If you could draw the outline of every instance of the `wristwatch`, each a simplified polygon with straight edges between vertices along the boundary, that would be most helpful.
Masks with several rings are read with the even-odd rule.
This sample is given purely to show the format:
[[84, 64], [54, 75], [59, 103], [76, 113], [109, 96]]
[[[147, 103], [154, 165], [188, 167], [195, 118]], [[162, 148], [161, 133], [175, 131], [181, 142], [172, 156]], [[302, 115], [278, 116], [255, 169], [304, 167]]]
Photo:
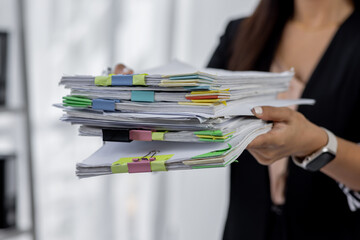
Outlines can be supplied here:
[[327, 134], [328, 138], [328, 141], [326, 146], [319, 150], [304, 158], [300, 158], [295, 156], [292, 156], [293, 162], [298, 166], [310, 171], [314, 172], [319, 170], [334, 159], [336, 157], [337, 147], [337, 140], [335, 135], [331, 132], [324, 128], [323, 128]]

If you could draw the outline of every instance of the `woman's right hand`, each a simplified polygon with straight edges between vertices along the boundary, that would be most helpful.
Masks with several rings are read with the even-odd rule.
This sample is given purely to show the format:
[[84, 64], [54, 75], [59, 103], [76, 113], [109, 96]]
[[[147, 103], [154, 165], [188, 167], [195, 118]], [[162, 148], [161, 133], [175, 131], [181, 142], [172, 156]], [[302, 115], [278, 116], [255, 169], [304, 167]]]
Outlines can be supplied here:
[[117, 64], [115, 67], [114, 74], [132, 74], [135, 72], [132, 69], [128, 68], [123, 64]]

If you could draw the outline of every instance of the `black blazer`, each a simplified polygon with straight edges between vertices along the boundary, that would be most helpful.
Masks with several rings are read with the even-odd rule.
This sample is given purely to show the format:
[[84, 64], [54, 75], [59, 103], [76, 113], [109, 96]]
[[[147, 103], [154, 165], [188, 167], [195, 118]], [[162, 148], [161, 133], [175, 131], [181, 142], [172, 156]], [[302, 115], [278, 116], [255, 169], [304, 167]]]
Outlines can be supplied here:
[[[298, 111], [302, 113], [312, 122], [328, 129], [338, 136], [354, 142], [360, 143], [360, 13], [355, 11], [340, 27], [314, 71], [303, 93], [302, 98], [313, 98], [317, 103], [313, 106], [300, 106]], [[286, 203], [284, 207], [284, 216], [286, 220], [286, 225], [285, 229], [288, 239], [310, 240], [329, 239], [360, 239], [360, 210], [351, 213], [346, 197], [339, 187], [337, 182], [321, 172], [312, 173], [299, 168], [289, 161], [288, 174], [286, 185]], [[268, 168], [257, 163], [255, 159], [246, 151], [239, 157], [238, 162], [231, 165], [230, 204], [224, 235], [224, 239], [243, 239], [260, 240], [267, 239], [271, 224], [270, 211], [271, 206]], [[241, 20], [236, 20], [229, 23], [219, 45], [209, 63], [209, 67], [226, 69], [231, 53], [230, 46], [237, 31], [241, 29]], [[278, 33], [274, 33], [258, 60], [256, 64], [255, 70], [268, 71], [274, 55], [275, 50], [280, 38], [282, 29]]]

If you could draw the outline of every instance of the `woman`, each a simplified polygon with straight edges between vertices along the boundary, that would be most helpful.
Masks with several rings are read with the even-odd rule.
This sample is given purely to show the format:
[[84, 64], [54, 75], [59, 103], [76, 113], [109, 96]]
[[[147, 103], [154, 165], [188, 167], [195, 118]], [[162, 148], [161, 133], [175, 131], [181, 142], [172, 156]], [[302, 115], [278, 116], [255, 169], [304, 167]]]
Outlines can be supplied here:
[[[342, 0], [262, 0], [253, 15], [247, 19], [234, 21], [229, 24], [223, 37], [209, 64], [209, 67], [244, 70], [281, 71], [295, 66], [296, 75], [291, 84], [289, 91], [281, 96], [291, 98], [303, 97], [316, 99], [317, 103], [313, 106], [299, 106], [298, 112], [285, 108], [258, 107], [253, 110], [254, 114], [261, 119], [274, 121], [274, 128], [268, 133], [260, 136], [247, 147], [251, 154], [246, 153], [241, 156], [238, 164], [233, 164], [231, 171], [231, 191], [229, 211], [224, 235], [224, 239], [360, 239], [360, 212], [350, 203], [357, 198], [347, 200], [357, 194], [345, 195], [339, 187], [340, 183], [353, 190], [360, 190], [360, 147], [351, 142], [360, 142], [360, 114], [355, 110], [360, 109], [360, 60], [360, 15], [358, 11], [358, 2]], [[325, 130], [318, 126], [327, 128], [338, 136], [336, 158], [321, 167], [320, 171], [312, 172], [298, 167], [286, 157], [293, 155], [301, 160], [327, 145], [328, 137]]]
[[[358, 1], [334, 0], [262, 0], [252, 16], [243, 20], [236, 20], [229, 23], [219, 45], [209, 63], [209, 67], [236, 70], [280, 71], [294, 67], [297, 72], [288, 92], [281, 94], [279, 98], [313, 98], [318, 102], [313, 106], [300, 106], [297, 110], [286, 108], [257, 107], [252, 110], [256, 117], [274, 122], [274, 127], [269, 133], [259, 136], [248, 147], [249, 152], [244, 152], [237, 163], [231, 165], [231, 185], [229, 210], [223, 239], [360, 239], [360, 203], [356, 200], [360, 189], [360, 146], [354, 143], [360, 143], [360, 54], [360, 17]], [[322, 162], [312, 171], [299, 167], [288, 157], [293, 156], [299, 164], [308, 156], [319, 151], [326, 145], [336, 142], [333, 156]], [[116, 73], [132, 73], [122, 65], [117, 65]], [[325, 128], [338, 136], [335, 137], [321, 127]], [[311, 160], [319, 164], [318, 158]]]

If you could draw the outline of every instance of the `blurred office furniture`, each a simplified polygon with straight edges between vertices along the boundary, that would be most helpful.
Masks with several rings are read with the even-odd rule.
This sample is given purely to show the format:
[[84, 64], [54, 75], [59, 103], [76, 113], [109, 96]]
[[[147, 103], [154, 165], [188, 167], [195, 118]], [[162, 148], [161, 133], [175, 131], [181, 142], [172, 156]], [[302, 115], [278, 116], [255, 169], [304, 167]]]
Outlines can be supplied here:
[[0, 239], [4, 240], [27, 239], [36, 239], [35, 232], [35, 217], [34, 196], [31, 145], [31, 135], [29, 111], [28, 90], [26, 74], [26, 61], [24, 31], [24, 5], [23, 0], [14, 1], [6, 0], [1, 3], [4, 8], [0, 10], [0, 76]]
[[16, 214], [16, 186], [14, 172], [15, 174], [15, 155], [7, 154], [3, 154], [5, 155], [0, 155], [0, 229], [15, 228]]

